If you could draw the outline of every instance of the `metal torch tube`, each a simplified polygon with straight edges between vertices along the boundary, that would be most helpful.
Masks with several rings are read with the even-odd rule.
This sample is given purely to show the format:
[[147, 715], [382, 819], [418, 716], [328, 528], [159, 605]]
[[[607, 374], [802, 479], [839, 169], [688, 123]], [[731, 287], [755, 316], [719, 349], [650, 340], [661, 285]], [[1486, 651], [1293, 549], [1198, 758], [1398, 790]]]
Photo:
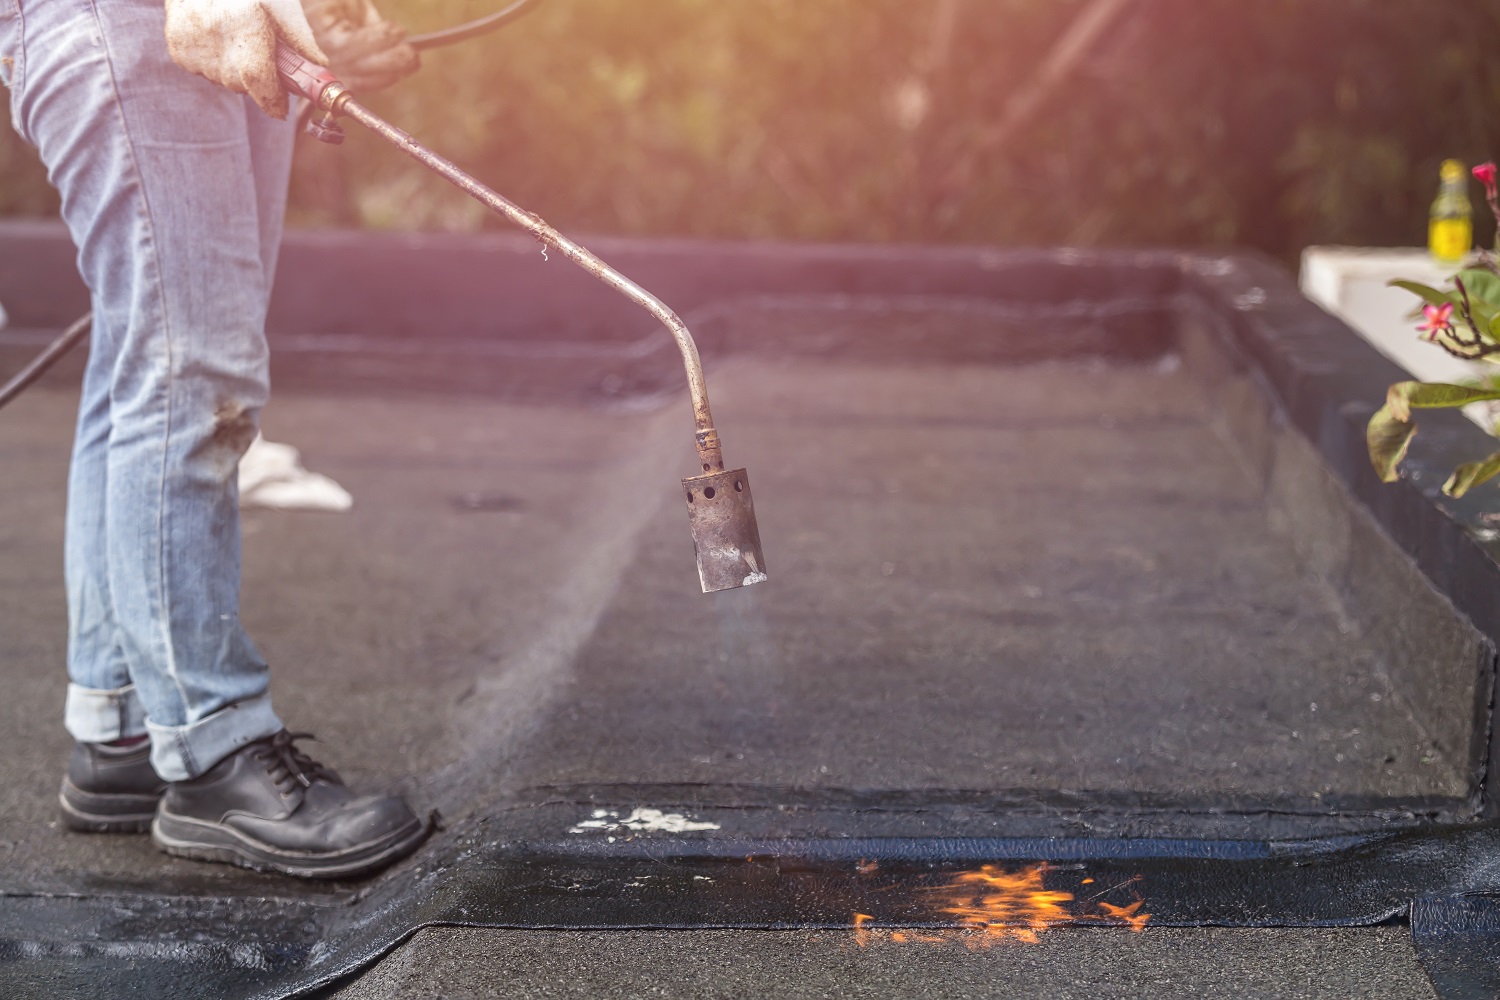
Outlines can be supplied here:
[[349, 117], [384, 138], [406, 154], [569, 259], [656, 317], [670, 331], [681, 353], [689, 385], [695, 417], [697, 450], [705, 473], [724, 469], [718, 436], [714, 428], [699, 351], [686, 325], [667, 305], [583, 247], [564, 236], [538, 216], [522, 208], [474, 179], [454, 164], [426, 148], [355, 101], [339, 84], [330, 85], [323, 93], [319, 103], [332, 112]]

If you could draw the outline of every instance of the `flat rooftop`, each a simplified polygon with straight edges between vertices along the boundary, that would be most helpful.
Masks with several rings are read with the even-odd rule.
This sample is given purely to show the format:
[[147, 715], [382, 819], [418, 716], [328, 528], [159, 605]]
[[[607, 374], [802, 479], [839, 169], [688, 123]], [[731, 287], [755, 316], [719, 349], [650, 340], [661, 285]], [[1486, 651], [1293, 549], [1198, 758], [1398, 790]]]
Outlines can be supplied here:
[[[473, 355], [424, 354], [421, 385], [400, 385], [400, 361], [374, 350], [335, 362], [324, 341], [287, 342], [263, 430], [355, 495], [348, 514], [246, 510], [243, 620], [273, 667], [273, 698], [290, 728], [316, 731], [324, 757], [358, 787], [396, 788], [445, 817], [448, 831], [375, 883], [310, 885], [164, 857], [143, 838], [70, 835], [55, 820], [55, 791], [70, 742], [60, 725], [65, 629], [61, 569], [64, 484], [76, 394], [60, 374], [0, 414], [0, 674], [7, 683], [0, 806], [7, 897], [142, 901], [159, 941], [188, 913], [344, 914], [379, 905], [394, 928], [417, 889], [483, 878], [481, 857], [587, 858], [593, 866], [683, 853], [717, 863], [784, 844], [896, 845], [1173, 839], [1223, 845], [1482, 826], [1477, 773], [1488, 751], [1489, 637], [1429, 581], [1286, 418], [1272, 391], [1201, 322], [1177, 319], [1128, 352], [1027, 356], [1025, 345], [1059, 327], [1097, 324], [1097, 314], [975, 312], [936, 299], [883, 309], [830, 302], [725, 311], [711, 326], [708, 380], [729, 466], [749, 469], [771, 580], [713, 596], [699, 593], [679, 478], [694, 471], [690, 418], [671, 355], [611, 349], [583, 361], [542, 357], [515, 391], [475, 388]], [[849, 966], [830, 938], [702, 937], [682, 945], [644, 933], [625, 939], [569, 938], [569, 958], [682, 970], [726, 949], [792, 983], [797, 963]], [[435, 947], [452, 989], [472, 988], [490, 957], [544, 947], [538, 932], [426, 930], [346, 995], [399, 996]], [[1288, 930], [1109, 939], [1134, 977], [1174, 955], [1231, 955], [1274, 980], [1281, 957], [1334, 940]], [[1344, 932], [1381, 989], [1372, 995], [1426, 995], [1410, 946], [1394, 947], [1389, 928]], [[953, 996], [996, 973], [993, 958], [968, 967], [956, 952], [908, 987]], [[739, 926], [711, 910], [661, 899], [642, 909], [641, 926]], [[1025, 960], [1056, 964], [1062, 982], [1108, 981], [1062, 943]], [[693, 824], [661, 837], [628, 821], [648, 808]], [[246, 969], [244, 995], [274, 995], [287, 971]], [[1022, 345], [1000, 358], [962, 346], [983, 340]], [[106, 930], [98, 913], [79, 920], [80, 942]], [[1387, 612], [1399, 601], [1415, 623], [1393, 633]], [[355, 968], [395, 942], [354, 947]], [[12, 966], [44, 982], [51, 964]], [[784, 351], [794, 332], [814, 347]]]

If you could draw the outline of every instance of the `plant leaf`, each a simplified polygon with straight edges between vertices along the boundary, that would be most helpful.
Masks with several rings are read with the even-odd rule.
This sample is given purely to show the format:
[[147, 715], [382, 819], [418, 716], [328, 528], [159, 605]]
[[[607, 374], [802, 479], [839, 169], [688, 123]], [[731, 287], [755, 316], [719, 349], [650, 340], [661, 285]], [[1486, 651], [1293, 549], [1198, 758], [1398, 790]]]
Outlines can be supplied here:
[[1500, 277], [1487, 270], [1475, 268], [1462, 271], [1456, 277], [1462, 280], [1469, 293], [1472, 306], [1479, 306], [1481, 302], [1485, 311], [1492, 314], [1500, 309]]
[[[1500, 399], [1500, 387], [1468, 386], [1408, 381], [1392, 384], [1388, 389], [1386, 404], [1373, 415], [1367, 427], [1367, 446], [1372, 465], [1383, 482], [1395, 482], [1399, 477], [1399, 467], [1418, 428], [1411, 420], [1411, 410], [1418, 408], [1454, 408], [1477, 402]], [[1486, 464], [1491, 461], [1500, 462], [1500, 453], [1483, 462], [1461, 467], [1448, 482], [1460, 491], [1451, 495], [1458, 496], [1476, 483], [1484, 481], [1500, 472], [1499, 463], [1492, 472]]]
[[1471, 305], [1470, 310], [1478, 335], [1483, 339], [1490, 339], [1490, 331], [1496, 319], [1496, 313], [1492, 308], [1477, 301], [1473, 301], [1471, 296]]
[[1417, 430], [1415, 423], [1398, 419], [1391, 413], [1389, 406], [1383, 406], [1372, 417], [1367, 427], [1367, 445], [1371, 463], [1383, 482], [1389, 483], [1399, 480], [1398, 466], [1404, 457]]
[[1500, 399], [1500, 387], [1468, 386], [1440, 383], [1428, 383], [1409, 381], [1392, 384], [1388, 389], [1385, 408], [1393, 418], [1401, 422], [1410, 421], [1410, 410], [1416, 408], [1449, 408], [1460, 407], [1476, 402]]
[[1432, 305], [1441, 306], [1445, 304], [1452, 304], [1456, 309], [1461, 307], [1461, 298], [1456, 291], [1448, 292], [1442, 291], [1420, 283], [1401, 279], [1388, 281], [1388, 286], [1401, 288], [1413, 293]]
[[[1464, 290], [1468, 292], [1468, 302], [1469, 314], [1473, 319], [1478, 334], [1483, 338], [1488, 338], [1490, 327], [1496, 317], [1496, 305], [1477, 294], [1475, 290], [1461, 274], [1456, 280], [1463, 280]], [[1476, 272], [1471, 273], [1480, 275], [1486, 278], [1491, 278], [1486, 272]], [[1462, 302], [1462, 291], [1459, 298]]]
[[1500, 452], [1496, 452], [1481, 461], [1465, 464], [1458, 467], [1443, 486], [1443, 493], [1455, 498], [1463, 496], [1468, 490], [1489, 480], [1500, 473]]

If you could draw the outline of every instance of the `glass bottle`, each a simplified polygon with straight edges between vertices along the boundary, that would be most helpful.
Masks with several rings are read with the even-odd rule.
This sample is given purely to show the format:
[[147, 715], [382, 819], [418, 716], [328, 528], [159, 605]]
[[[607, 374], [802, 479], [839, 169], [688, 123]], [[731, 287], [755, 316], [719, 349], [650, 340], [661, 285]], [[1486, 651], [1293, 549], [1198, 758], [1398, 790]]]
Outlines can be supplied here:
[[1429, 227], [1429, 251], [1436, 260], [1445, 264], [1460, 264], [1468, 257], [1473, 245], [1473, 212], [1468, 190], [1468, 178], [1464, 165], [1458, 160], [1448, 159], [1442, 164], [1440, 173], [1441, 181], [1439, 192], [1431, 207]]

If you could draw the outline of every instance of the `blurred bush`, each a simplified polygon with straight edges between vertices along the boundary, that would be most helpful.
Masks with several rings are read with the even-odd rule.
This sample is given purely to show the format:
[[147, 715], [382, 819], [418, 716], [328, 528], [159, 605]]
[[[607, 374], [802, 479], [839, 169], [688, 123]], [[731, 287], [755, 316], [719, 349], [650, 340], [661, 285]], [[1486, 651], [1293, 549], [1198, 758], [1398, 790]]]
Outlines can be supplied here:
[[[1010, 136], [996, 136], [995, 123], [1087, 0], [549, 0], [540, 10], [485, 40], [428, 53], [423, 73], [369, 103], [426, 143], [559, 226], [573, 231], [756, 238], [1096, 245], [1243, 244], [1290, 259], [1307, 242], [1421, 245], [1440, 160], [1451, 155], [1474, 162], [1500, 153], [1500, 1], [1481, 0], [1134, 0], [1077, 72], [1050, 94], [1037, 115]], [[303, 141], [293, 178], [293, 224], [470, 230], [501, 223], [371, 138], [353, 131], [341, 150]], [[56, 208], [33, 157], [7, 129], [0, 140], [0, 214], [49, 214]], [[419, 32], [492, 10], [476, 0], [385, 0], [383, 10]]]

